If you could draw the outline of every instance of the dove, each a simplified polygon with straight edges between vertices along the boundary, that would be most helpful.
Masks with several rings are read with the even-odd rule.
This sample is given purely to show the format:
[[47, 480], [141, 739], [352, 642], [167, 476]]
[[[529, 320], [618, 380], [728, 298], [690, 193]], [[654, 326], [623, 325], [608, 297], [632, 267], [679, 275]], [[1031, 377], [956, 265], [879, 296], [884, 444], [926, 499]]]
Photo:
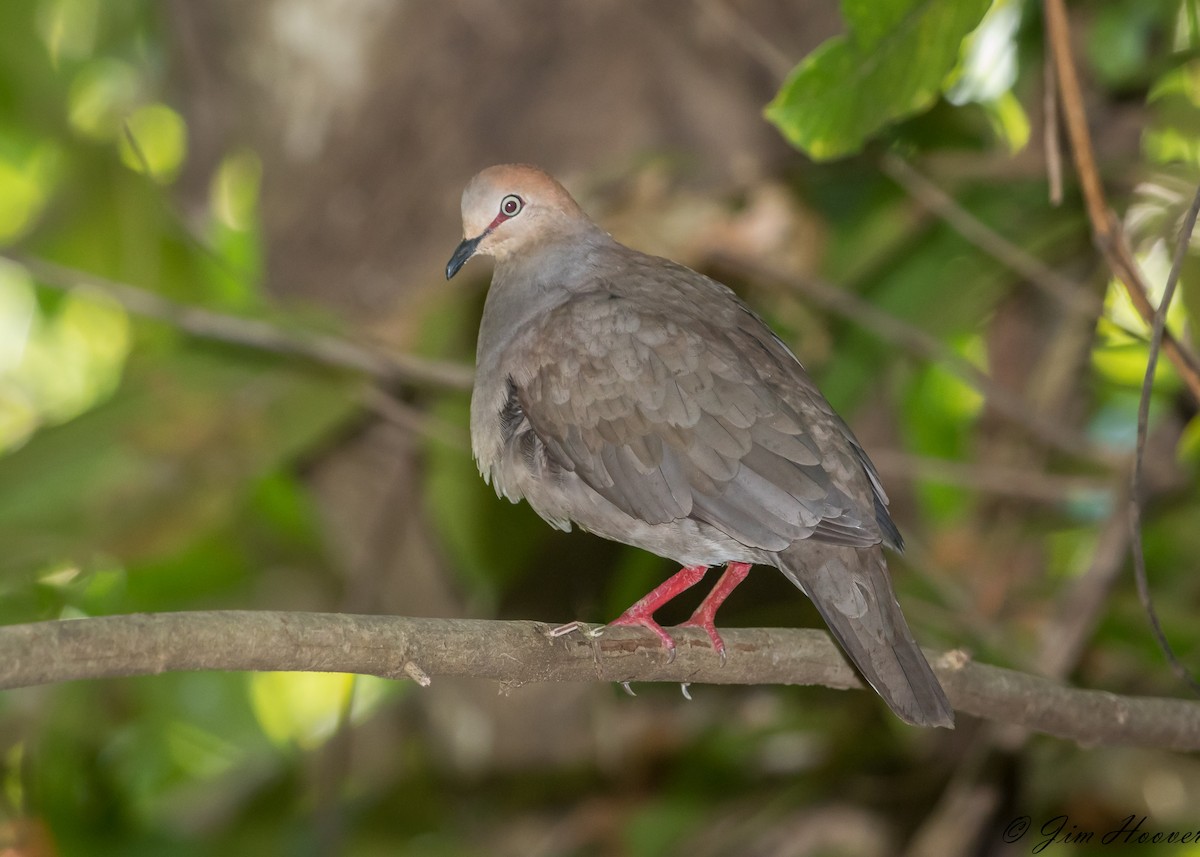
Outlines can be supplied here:
[[676, 561], [682, 569], [609, 624], [644, 626], [673, 657], [675, 640], [652, 616], [662, 605], [700, 581], [712, 565], [726, 569], [685, 625], [702, 628], [723, 660], [726, 648], [715, 626], [716, 610], [756, 564], [776, 567], [811, 600], [851, 662], [898, 717], [912, 725], [953, 727], [953, 709], [905, 621], [893, 590], [883, 549], [903, 549], [879, 475], [847, 424], [836, 414], [787, 345], [730, 288], [689, 268], [620, 244], [589, 218], [562, 185], [535, 166], [499, 164], [472, 177], [462, 195], [463, 238], [446, 266], [449, 280], [474, 256], [493, 256], [494, 270], [480, 325], [470, 414], [472, 451], [482, 475], [504, 499], [527, 502], [549, 524], [563, 530], [578, 528]]

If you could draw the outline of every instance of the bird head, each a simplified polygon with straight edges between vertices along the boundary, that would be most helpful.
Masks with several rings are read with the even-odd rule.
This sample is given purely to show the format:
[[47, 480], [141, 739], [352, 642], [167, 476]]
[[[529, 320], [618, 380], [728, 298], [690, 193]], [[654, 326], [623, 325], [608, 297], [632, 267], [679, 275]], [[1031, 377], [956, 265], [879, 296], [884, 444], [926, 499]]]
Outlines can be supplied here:
[[497, 165], [481, 171], [466, 186], [462, 199], [463, 238], [446, 267], [447, 280], [452, 278], [473, 255], [490, 255], [501, 261], [512, 254], [558, 236], [594, 226], [570, 195], [555, 179], [535, 167], [523, 165]]

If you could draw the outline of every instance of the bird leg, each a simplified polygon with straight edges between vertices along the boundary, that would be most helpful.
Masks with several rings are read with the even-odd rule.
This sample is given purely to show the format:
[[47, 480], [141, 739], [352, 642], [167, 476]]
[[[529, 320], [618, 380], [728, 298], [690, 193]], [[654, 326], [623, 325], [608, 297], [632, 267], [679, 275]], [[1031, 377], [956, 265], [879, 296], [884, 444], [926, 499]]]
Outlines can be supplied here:
[[726, 656], [725, 645], [715, 627], [715, 614], [721, 605], [733, 591], [747, 576], [751, 567], [750, 563], [730, 562], [716, 584], [689, 619], [680, 625], [697, 627], [705, 631], [709, 637], [715, 650], [720, 656], [723, 664]]
[[674, 640], [653, 618], [653, 613], [663, 605], [684, 591], [697, 584], [703, 577], [707, 570], [707, 566], [694, 566], [683, 568], [629, 608], [619, 617], [610, 623], [610, 626], [644, 626], [658, 636], [669, 653], [669, 659], [674, 660], [676, 644]]

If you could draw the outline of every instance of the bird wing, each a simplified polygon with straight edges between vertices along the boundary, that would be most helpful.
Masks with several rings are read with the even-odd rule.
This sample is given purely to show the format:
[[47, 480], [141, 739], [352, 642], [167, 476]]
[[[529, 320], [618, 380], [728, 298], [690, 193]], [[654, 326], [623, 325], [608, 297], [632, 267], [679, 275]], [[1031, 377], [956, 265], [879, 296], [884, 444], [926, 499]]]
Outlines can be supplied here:
[[545, 447], [547, 457], [628, 514], [656, 525], [689, 517], [706, 522], [747, 546], [775, 552], [809, 536], [841, 545], [867, 546], [883, 539], [876, 515], [884, 502], [853, 438], [783, 343], [726, 288], [685, 268], [671, 265], [668, 283], [657, 270], [654, 293], [620, 293], [602, 288], [576, 295], [541, 318], [516, 340], [516, 364], [526, 370], [510, 376], [510, 398]]

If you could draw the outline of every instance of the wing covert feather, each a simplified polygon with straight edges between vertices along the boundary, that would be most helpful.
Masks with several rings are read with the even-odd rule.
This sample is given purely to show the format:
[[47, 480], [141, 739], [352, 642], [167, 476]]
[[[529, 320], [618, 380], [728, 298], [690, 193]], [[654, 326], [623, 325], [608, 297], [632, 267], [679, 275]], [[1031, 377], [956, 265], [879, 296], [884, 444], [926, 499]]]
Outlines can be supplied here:
[[520, 407], [550, 456], [622, 511], [656, 525], [689, 517], [702, 520], [750, 547], [777, 552], [799, 539], [814, 537], [842, 544], [864, 546], [881, 541], [873, 509], [855, 509], [853, 486], [844, 484], [845, 462], [856, 458], [850, 445], [835, 439], [833, 468], [829, 467], [830, 440], [849, 433], [786, 348], [739, 301], [721, 301], [724, 318], [699, 317], [695, 300], [668, 290], [633, 296], [598, 290], [578, 295], [551, 311], [517, 339], [514, 364], [527, 368], [514, 375]]

